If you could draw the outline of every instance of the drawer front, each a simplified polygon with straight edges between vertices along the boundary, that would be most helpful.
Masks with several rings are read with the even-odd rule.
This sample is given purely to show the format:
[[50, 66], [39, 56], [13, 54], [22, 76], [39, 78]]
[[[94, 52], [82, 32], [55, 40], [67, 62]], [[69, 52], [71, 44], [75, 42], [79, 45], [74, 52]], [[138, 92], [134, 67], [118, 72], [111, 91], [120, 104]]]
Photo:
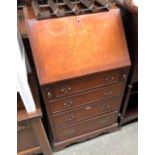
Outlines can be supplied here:
[[31, 128], [32, 127], [30, 122], [28, 121], [21, 121], [23, 122], [18, 122], [17, 125], [17, 131], [19, 131], [24, 129]]
[[17, 124], [17, 152], [25, 151], [26, 150], [36, 147], [40, 146], [39, 145], [38, 141], [32, 128], [30, 122], [26, 121], [22, 122], [21, 122]]
[[122, 93], [124, 89], [124, 85], [123, 83], [119, 83], [114, 86], [111, 86], [99, 89], [89, 91], [89, 92], [74, 96], [75, 97], [69, 97], [62, 99], [58, 99], [54, 101], [52, 99], [50, 103], [49, 101], [51, 107], [52, 113], [60, 112], [61, 111], [68, 110], [74, 107], [76, 107], [90, 103], [92, 103], [103, 99], [109, 97], [118, 96], [122, 95]]
[[127, 79], [127, 75], [128, 71], [127, 69], [118, 69], [120, 70], [109, 71], [111, 72], [100, 73], [92, 75], [85, 77], [80, 78], [72, 80], [68, 80], [63, 82], [59, 82], [59, 83], [52, 86], [47, 86], [45, 87], [46, 95], [49, 100], [53, 98], [56, 98], [65, 96], [87, 90], [104, 86], [111, 84], [113, 84]]
[[89, 120], [85, 121], [82, 122], [75, 125], [70, 126], [65, 128], [58, 129], [56, 130], [57, 136], [57, 140], [60, 141], [70, 138], [81, 135], [82, 134], [84, 134], [95, 130], [103, 128], [113, 124], [117, 122], [118, 114], [117, 112], [113, 112], [113, 113], [106, 114]]
[[66, 112], [62, 114], [58, 114], [53, 116], [53, 119], [56, 127], [60, 127], [64, 125], [68, 125], [81, 120], [91, 118], [99, 115], [102, 114], [113, 111], [119, 111], [120, 106], [122, 97], [114, 97], [109, 99], [97, 102], [93, 104], [90, 104], [69, 112]]

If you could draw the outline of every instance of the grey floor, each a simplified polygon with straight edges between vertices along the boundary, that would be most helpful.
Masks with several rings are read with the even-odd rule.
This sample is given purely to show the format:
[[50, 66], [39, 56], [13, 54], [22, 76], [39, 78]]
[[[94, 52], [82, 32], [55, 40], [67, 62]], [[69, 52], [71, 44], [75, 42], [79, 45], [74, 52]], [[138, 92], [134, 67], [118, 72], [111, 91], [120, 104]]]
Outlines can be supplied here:
[[71, 146], [61, 151], [54, 153], [54, 155], [138, 155], [138, 123], [136, 122], [134, 123], [132, 123], [121, 128], [121, 130], [115, 132], [110, 134], [103, 135], [93, 139], [77, 144]]

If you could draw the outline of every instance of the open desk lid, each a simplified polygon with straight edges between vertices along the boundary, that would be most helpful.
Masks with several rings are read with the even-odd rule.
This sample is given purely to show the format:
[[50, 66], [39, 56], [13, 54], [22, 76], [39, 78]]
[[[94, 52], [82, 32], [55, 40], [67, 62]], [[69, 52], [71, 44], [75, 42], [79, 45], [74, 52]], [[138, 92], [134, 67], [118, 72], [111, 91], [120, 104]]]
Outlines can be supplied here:
[[120, 11], [117, 7], [107, 12], [103, 12], [99, 13], [59, 18], [42, 20], [36, 20], [35, 18], [26, 20], [27, 25], [27, 29], [30, 40], [32, 51], [37, 72], [40, 84], [42, 85], [63, 80], [82, 76], [93, 73], [105, 71], [126, 66], [130, 66], [130, 62], [127, 45], [120, 13]]

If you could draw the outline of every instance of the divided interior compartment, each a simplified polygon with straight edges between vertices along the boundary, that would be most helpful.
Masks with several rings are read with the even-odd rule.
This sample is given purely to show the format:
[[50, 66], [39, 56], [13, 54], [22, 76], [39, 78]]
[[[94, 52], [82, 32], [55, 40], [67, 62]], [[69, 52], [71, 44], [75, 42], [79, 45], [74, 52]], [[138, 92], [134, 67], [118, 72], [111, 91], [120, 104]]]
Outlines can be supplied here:
[[104, 10], [108, 10], [110, 9], [112, 5], [111, 6], [112, 1], [92, 0], [34, 0], [32, 2], [32, 6], [34, 11], [37, 18], [38, 19], [42, 19], [51, 18], [68, 16], [75, 15], [83, 14], [88, 13], [99, 12]]

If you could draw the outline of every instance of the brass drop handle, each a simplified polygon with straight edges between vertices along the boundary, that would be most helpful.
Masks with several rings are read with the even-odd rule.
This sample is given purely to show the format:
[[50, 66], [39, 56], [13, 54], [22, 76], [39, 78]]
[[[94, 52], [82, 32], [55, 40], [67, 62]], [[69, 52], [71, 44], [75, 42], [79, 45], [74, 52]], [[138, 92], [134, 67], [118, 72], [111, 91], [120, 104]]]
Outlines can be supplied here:
[[105, 80], [106, 82], [110, 82], [114, 80], [115, 78], [112, 76], [108, 77], [106, 77]]
[[106, 109], [110, 108], [110, 106], [108, 103], [107, 105], [105, 105], [101, 108]]
[[47, 94], [48, 98], [52, 98], [52, 94], [49, 90]]
[[106, 76], [105, 81], [108, 81], [110, 79], [107, 77]]
[[75, 133], [75, 129], [72, 129], [65, 132], [68, 134], [74, 134]]
[[74, 116], [72, 115], [68, 117], [65, 117], [66, 122], [67, 121], [72, 121], [70, 120], [74, 119]]
[[108, 95], [106, 96], [112, 95], [113, 92], [110, 90], [111, 91], [106, 91], [105, 90], [104, 95]]
[[113, 78], [115, 77], [111, 76], [111, 81], [115, 79]]
[[108, 122], [110, 120], [106, 119], [103, 119], [105, 120], [101, 120], [100, 123], [103, 124]]
[[88, 106], [84, 109], [89, 110], [93, 108], [89, 106]]
[[66, 107], [70, 107], [73, 103], [73, 101], [67, 101], [65, 102], [64, 103], [65, 108]]
[[73, 89], [69, 86], [61, 88], [60, 92], [61, 91], [63, 93], [67, 93], [71, 91]]
[[128, 76], [124, 73], [122, 76], [123, 79], [125, 80], [127, 77]]

